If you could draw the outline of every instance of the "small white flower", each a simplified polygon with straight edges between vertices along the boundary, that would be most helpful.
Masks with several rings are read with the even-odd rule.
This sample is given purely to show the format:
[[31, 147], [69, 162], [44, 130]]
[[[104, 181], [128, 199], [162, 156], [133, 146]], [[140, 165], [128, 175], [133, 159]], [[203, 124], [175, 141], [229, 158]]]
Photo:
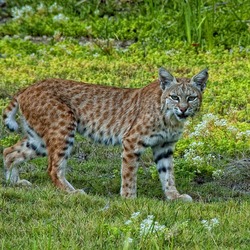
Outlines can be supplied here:
[[63, 14], [61, 13], [53, 17], [53, 21], [55, 22], [59, 22], [68, 21], [66, 20], [70, 19]]
[[199, 142], [194, 141], [194, 143], [193, 141], [190, 145], [190, 147], [196, 147], [204, 145], [204, 143], [199, 141]]
[[39, 3], [41, 4], [37, 6], [37, 11], [40, 12], [45, 12], [46, 10], [46, 8], [44, 4], [43, 3]]
[[211, 219], [211, 221], [212, 225], [216, 225], [219, 224], [219, 220], [216, 218], [215, 218]]
[[237, 139], [241, 139], [243, 137], [248, 137], [246, 138], [250, 137], [250, 130], [246, 130], [245, 132], [238, 132], [236, 136]]
[[193, 160], [195, 163], [199, 163], [203, 161], [203, 158], [199, 156], [195, 156], [194, 158], [193, 156]]
[[226, 126], [227, 124], [227, 120], [223, 119], [217, 119], [219, 120], [215, 120], [214, 124], [217, 126]]
[[152, 220], [154, 219], [154, 215], [148, 215], [147, 219]]
[[132, 219], [134, 219], [140, 215], [140, 214], [139, 210], [138, 212], [134, 212], [131, 216]]
[[13, 19], [18, 20], [16, 19], [25, 18], [27, 16], [32, 15], [34, 12], [33, 8], [31, 6], [27, 5], [24, 6], [20, 9], [19, 9], [16, 7], [15, 7], [11, 9], [11, 13], [13, 17]]
[[205, 120], [209, 121], [217, 119], [217, 116], [211, 113], [207, 113], [209, 114], [205, 114], [203, 118], [203, 120]]
[[178, 52], [178, 51], [174, 50], [176, 49], [171, 49], [169, 50], [168, 50], [164, 53], [167, 53], [165, 54], [171, 56], [179, 53]]
[[123, 224], [128, 225], [132, 223], [132, 220], [128, 220]]
[[52, 13], [57, 12], [57, 13], [61, 11], [62, 11], [63, 7], [62, 9], [62, 6], [60, 6], [55, 2], [54, 4], [49, 7], [49, 12]]
[[237, 133], [238, 129], [236, 127], [232, 126], [228, 126], [227, 129], [229, 131], [235, 133]]
[[140, 227], [140, 236], [143, 236], [151, 233], [153, 234], [157, 232], [163, 231], [166, 228], [165, 225], [161, 225], [156, 221], [154, 221], [154, 217], [153, 215], [149, 215], [148, 217], [141, 222]]
[[204, 228], [205, 228], [209, 231], [211, 231], [213, 227], [217, 226], [219, 224], [219, 220], [216, 218], [211, 219], [210, 221], [206, 220], [202, 220], [201, 223], [203, 224]]

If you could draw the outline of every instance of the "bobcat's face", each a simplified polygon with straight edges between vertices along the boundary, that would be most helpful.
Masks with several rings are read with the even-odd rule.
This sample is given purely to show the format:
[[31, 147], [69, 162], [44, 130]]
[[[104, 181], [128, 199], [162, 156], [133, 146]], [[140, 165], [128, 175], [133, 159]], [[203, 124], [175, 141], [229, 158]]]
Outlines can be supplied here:
[[194, 116], [195, 114], [199, 109], [201, 102], [201, 93], [197, 90], [190, 84], [178, 84], [168, 90], [167, 93], [166, 99], [165, 101], [167, 110], [166, 111], [169, 116], [173, 115], [180, 121], [185, 121], [185, 119], [191, 116]]
[[189, 116], [194, 116], [197, 111], [199, 110], [202, 98], [202, 93], [205, 88], [207, 79], [208, 78], [208, 74], [206, 69], [202, 71], [198, 74], [194, 76], [191, 80], [185, 78], [177, 79], [173, 76], [167, 71], [162, 67], [159, 72], [159, 78], [160, 84], [162, 91], [162, 110], [168, 118], [175, 116], [177, 120], [182, 122], [186, 120]]

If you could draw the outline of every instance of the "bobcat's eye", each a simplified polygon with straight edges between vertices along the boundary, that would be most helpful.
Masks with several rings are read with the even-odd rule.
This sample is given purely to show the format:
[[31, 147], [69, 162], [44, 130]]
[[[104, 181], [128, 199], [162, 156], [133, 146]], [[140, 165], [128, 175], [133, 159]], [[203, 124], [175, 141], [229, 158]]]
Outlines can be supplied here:
[[179, 97], [176, 95], [170, 95], [170, 98], [175, 101], [179, 101]]
[[187, 98], [188, 102], [191, 102], [197, 99], [197, 96], [190, 96]]

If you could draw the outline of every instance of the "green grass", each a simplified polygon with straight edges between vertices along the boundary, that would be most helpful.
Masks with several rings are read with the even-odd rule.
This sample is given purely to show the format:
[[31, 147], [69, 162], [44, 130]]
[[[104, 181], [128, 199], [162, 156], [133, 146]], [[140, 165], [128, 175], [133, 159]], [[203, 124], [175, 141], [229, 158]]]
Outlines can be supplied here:
[[[99, 196], [66, 195], [47, 186], [33, 189], [24, 190], [9, 188], [1, 188], [1, 216], [2, 220], [0, 234], [2, 239], [1, 244], [2, 249], [121, 249], [231, 249], [248, 249], [249, 243], [249, 222], [250, 216], [249, 203], [245, 201], [239, 202], [232, 201], [207, 204], [202, 202], [189, 204], [175, 202], [171, 203], [143, 197], [135, 200], [123, 200], [119, 198], [110, 198]], [[141, 224], [149, 215], [153, 215], [155, 221], [166, 227], [155, 234], [152, 227], [145, 234], [140, 235]], [[137, 218], [131, 220], [131, 215], [135, 212], [141, 212]], [[211, 229], [201, 222], [207, 219]], [[126, 243], [128, 238], [132, 239], [132, 243]], [[214, 219], [218, 224], [210, 222]], [[127, 225], [127, 220], [133, 221]]]
[[[190, 204], [164, 201], [157, 172], [152, 159], [152, 154], [149, 149], [142, 158], [138, 176], [138, 198], [134, 200], [125, 200], [119, 197], [120, 181], [121, 148], [96, 145], [78, 136], [73, 152], [68, 164], [67, 178], [77, 188], [83, 188], [89, 195], [69, 195], [55, 189], [46, 173], [47, 159], [36, 159], [20, 166], [21, 177], [33, 182], [32, 188], [18, 187], [10, 187], [5, 183], [2, 163], [0, 171], [0, 229], [1, 249], [248, 249], [250, 241], [249, 232], [250, 201], [249, 188], [250, 109], [249, 32], [248, 21], [249, 5], [246, 1], [228, 1], [224, 4], [214, 1], [132, 1], [118, 1], [108, 0], [105, 4], [98, 0], [88, 3], [84, 1], [56, 1], [62, 9], [49, 10], [54, 1], [44, 1], [45, 8], [16, 19], [10, 19], [11, 8], [17, 7], [20, 11], [25, 4], [36, 10], [41, 2], [24, 0], [26, 1], [9, 1], [7, 8], [1, 10], [0, 15], [8, 20], [0, 25], [0, 113], [7, 104], [10, 96], [23, 87], [27, 86], [40, 79], [55, 77], [125, 87], [142, 87], [157, 78], [157, 71], [160, 66], [167, 67], [176, 77], [185, 76], [190, 77], [202, 69], [208, 66], [210, 76], [203, 100], [203, 106], [201, 112], [187, 124], [183, 137], [176, 146], [175, 159], [176, 184], [181, 193], [189, 193], [194, 199], [194, 203]], [[3, 149], [13, 144], [20, 138], [21, 134], [10, 133], [4, 127], [0, 117], [0, 159], [1, 163]], [[146, 234], [140, 233], [141, 223], [152, 214], [155, 218]], [[61, 13], [70, 19], [65, 22], [54, 22], [53, 17]], [[131, 219], [133, 212], [141, 212], [138, 217]], [[158, 224], [165, 227], [154, 234]]]

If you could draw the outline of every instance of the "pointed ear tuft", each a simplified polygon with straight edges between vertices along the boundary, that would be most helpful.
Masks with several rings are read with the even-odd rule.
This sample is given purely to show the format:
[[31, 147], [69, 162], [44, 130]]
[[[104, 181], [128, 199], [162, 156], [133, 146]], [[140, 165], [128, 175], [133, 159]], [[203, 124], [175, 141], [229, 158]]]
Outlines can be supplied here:
[[191, 84], [197, 88], [202, 92], [203, 92], [206, 86], [206, 83], [209, 75], [208, 74], [208, 70], [207, 68], [203, 70], [193, 77], [192, 76], [191, 83]]
[[159, 78], [161, 89], [164, 90], [169, 87], [171, 86], [171, 85], [176, 83], [176, 80], [174, 76], [165, 69], [166, 68], [161, 67], [159, 70]]

